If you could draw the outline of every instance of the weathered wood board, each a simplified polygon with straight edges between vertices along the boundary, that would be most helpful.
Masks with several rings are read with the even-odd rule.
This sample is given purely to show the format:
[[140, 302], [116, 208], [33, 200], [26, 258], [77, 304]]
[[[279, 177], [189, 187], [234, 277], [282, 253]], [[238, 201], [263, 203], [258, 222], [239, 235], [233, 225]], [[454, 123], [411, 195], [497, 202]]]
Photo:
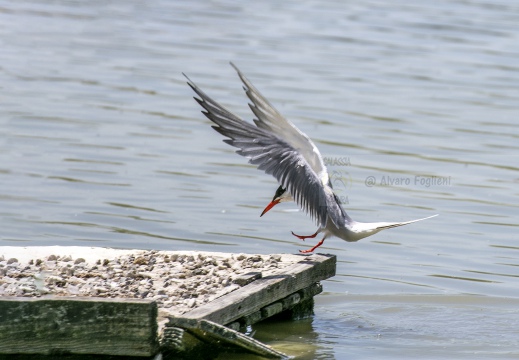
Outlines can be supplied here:
[[45, 354], [49, 355], [62, 353], [135, 356], [151, 356], [157, 353], [159, 346], [157, 339], [157, 303], [146, 300], [86, 298], [18, 298], [0, 297], [0, 354]]
[[[191, 319], [184, 322], [184, 329], [196, 338], [207, 344], [217, 345], [217, 347], [228, 346], [241, 349], [260, 356], [270, 358], [276, 358], [281, 359], [286, 358], [286, 355], [242, 333], [211, 321], [205, 320], [195, 320]], [[185, 334], [181, 329], [175, 328], [181, 331], [167, 339], [170, 344], [177, 339], [185, 339]], [[183, 357], [187, 356], [186, 348], [186, 344], [179, 344], [172, 348], [184, 348]], [[166, 330], [173, 330], [173, 328], [169, 328]]]
[[316, 254], [310, 256], [302, 256], [300, 261], [284, 269], [282, 273], [263, 277], [227, 295], [186, 313], [179, 317], [170, 317], [171, 326], [180, 325], [184, 319], [203, 319], [212, 321], [219, 324], [228, 324], [241, 317], [253, 313], [274, 302], [324, 279], [334, 276], [336, 269], [336, 256]]

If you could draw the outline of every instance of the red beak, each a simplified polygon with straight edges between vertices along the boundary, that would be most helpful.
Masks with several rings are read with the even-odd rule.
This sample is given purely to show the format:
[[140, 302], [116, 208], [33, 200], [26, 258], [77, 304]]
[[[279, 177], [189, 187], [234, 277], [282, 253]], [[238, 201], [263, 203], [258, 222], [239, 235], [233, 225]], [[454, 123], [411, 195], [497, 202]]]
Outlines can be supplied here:
[[278, 199], [271, 201], [266, 207], [261, 214], [260, 217], [262, 216], [276, 205], [281, 201]]

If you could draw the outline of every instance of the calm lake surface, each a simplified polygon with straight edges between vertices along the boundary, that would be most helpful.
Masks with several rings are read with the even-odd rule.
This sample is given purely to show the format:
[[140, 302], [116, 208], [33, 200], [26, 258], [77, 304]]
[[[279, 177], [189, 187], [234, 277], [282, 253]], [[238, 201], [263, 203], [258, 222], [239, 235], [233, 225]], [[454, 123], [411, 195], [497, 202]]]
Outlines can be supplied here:
[[437, 214], [441, 216], [350, 243], [332, 237], [318, 250], [338, 255], [337, 276], [323, 283], [325, 292], [316, 298], [315, 318], [293, 322], [258, 324], [251, 329], [255, 337], [300, 359], [519, 358], [519, 4], [513, 0], [421, 1], [262, 1], [40, 1], [0, 0], [0, 246], [69, 245], [246, 253], [294, 253], [315, 244], [319, 239], [302, 242], [289, 233], [312, 234], [317, 227], [294, 203], [281, 204], [262, 218], [258, 216], [274, 194], [278, 184], [235, 154], [203, 116], [181, 72], [188, 74], [203, 90], [249, 122], [252, 118], [241, 83], [228, 62], [233, 61], [281, 112], [314, 140], [325, 158], [336, 189], [349, 215], [360, 221], [402, 221]]

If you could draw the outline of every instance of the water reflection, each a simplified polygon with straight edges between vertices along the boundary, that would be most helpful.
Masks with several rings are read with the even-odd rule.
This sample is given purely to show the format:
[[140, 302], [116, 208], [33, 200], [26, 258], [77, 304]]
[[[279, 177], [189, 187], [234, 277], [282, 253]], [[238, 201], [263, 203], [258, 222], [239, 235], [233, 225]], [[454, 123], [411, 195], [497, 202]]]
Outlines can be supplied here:
[[307, 360], [320, 358], [324, 355], [333, 356], [333, 350], [327, 346], [326, 342], [319, 341], [320, 334], [315, 331], [312, 318], [300, 320], [295, 321], [291, 320], [265, 321], [254, 325], [253, 328], [255, 332], [254, 337], [259, 340], [270, 345], [277, 350], [282, 352], [299, 360]]

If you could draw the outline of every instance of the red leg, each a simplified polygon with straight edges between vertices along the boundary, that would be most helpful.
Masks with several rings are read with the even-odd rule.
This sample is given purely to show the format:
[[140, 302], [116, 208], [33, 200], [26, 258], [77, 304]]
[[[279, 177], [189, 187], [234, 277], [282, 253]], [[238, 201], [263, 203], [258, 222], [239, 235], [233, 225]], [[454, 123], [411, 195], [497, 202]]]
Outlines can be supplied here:
[[302, 253], [310, 253], [312, 252], [317, 248], [323, 244], [325, 239], [326, 239], [326, 235], [320, 242], [310, 249], [304, 250], [299, 250], [301, 254]]
[[293, 235], [304, 241], [307, 238], [315, 238], [320, 231], [321, 230], [317, 230], [313, 235], [306, 236], [302, 235], [298, 235], [293, 232], [293, 231], [291, 232], [292, 234]]

